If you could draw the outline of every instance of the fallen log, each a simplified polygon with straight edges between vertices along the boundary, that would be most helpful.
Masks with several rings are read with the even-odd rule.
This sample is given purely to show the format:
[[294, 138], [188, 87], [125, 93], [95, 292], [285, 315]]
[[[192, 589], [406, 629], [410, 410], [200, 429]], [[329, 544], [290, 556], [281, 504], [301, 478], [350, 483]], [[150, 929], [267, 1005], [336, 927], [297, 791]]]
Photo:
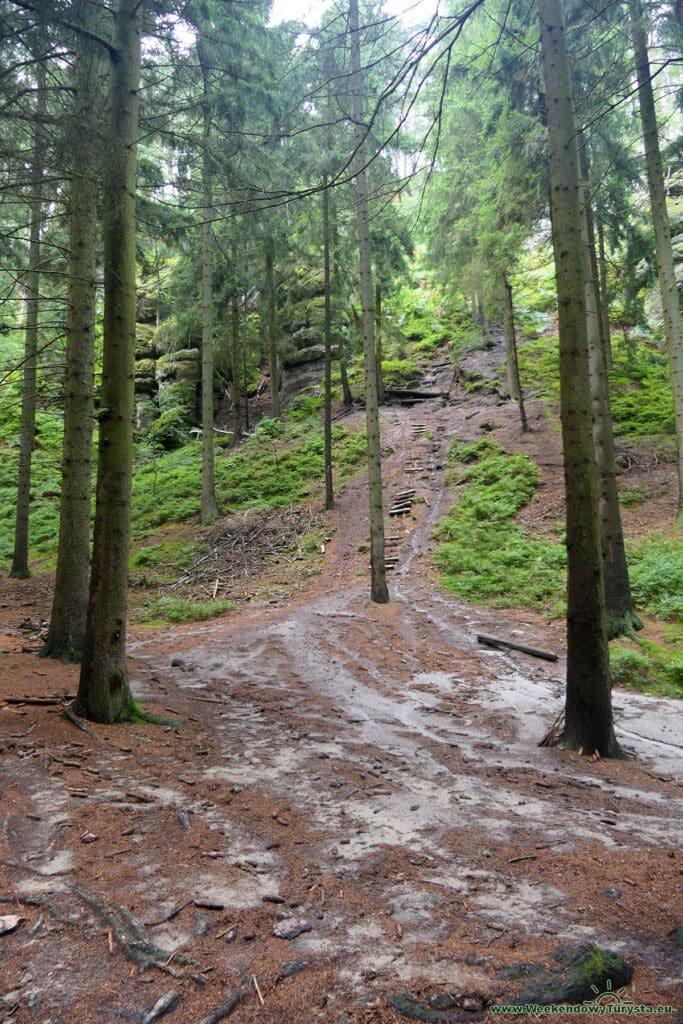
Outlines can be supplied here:
[[19, 697], [8, 696], [1, 699], [7, 704], [14, 705], [21, 705], [50, 706], [62, 704], [66, 701], [74, 698], [70, 697], [33, 697], [29, 696]]
[[557, 661], [558, 657], [555, 653], [510, 641], [485, 635], [477, 634], [477, 641], [478, 643], [495, 648], [506, 648], [525, 653], [537, 658], [553, 662]]

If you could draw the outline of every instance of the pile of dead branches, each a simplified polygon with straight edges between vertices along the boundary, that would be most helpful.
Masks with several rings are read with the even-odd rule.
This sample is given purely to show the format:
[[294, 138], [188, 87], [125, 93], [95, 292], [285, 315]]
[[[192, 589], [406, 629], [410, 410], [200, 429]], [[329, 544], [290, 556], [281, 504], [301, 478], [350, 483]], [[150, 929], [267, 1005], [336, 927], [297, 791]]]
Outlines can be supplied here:
[[215, 597], [219, 591], [224, 592], [237, 582], [243, 582], [257, 575], [268, 565], [279, 562], [290, 563], [306, 557], [301, 544], [308, 533], [324, 528], [324, 520], [321, 514], [310, 509], [293, 508], [275, 509], [256, 508], [240, 512], [222, 520], [203, 535], [203, 553], [170, 585], [172, 590], [194, 589], [201, 586], [209, 589]]

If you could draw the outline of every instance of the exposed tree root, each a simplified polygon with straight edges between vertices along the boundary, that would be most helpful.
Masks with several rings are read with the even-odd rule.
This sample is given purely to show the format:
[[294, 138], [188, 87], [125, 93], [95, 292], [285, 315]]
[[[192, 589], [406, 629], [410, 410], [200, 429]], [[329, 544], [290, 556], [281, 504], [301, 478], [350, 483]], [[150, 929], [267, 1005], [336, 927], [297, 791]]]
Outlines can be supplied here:
[[79, 729], [95, 739], [99, 739], [98, 735], [84, 722], [78, 717], [70, 707], [65, 707], [62, 712], [61, 715], [73, 724]]
[[142, 970], [154, 968], [178, 978], [185, 977], [184, 973], [176, 970], [169, 965], [171, 960], [178, 964], [198, 968], [200, 965], [196, 961], [178, 954], [172, 954], [150, 942], [142, 925], [128, 909], [117, 904], [106, 905], [100, 899], [70, 881], [68, 886], [86, 903], [95, 911], [110, 929], [113, 938], [123, 950], [126, 956]]
[[425, 1002], [419, 1001], [409, 994], [405, 993], [388, 997], [388, 1002], [397, 1012], [408, 1019], [431, 1024], [460, 1024], [467, 1021], [481, 1021], [487, 1016], [481, 1001], [478, 997], [473, 998], [472, 1002], [482, 1009], [467, 1009], [460, 1000], [445, 993], [441, 993]]
[[217, 1024], [232, 1014], [249, 992], [249, 989], [237, 989], [231, 993], [228, 999], [214, 1007], [211, 1011], [200, 1020], [197, 1024]]
[[179, 993], [174, 989], [171, 990], [158, 999], [154, 1005], [145, 1015], [142, 1019], [141, 1024], [155, 1024], [162, 1016], [171, 1011], [178, 1005], [179, 999]]

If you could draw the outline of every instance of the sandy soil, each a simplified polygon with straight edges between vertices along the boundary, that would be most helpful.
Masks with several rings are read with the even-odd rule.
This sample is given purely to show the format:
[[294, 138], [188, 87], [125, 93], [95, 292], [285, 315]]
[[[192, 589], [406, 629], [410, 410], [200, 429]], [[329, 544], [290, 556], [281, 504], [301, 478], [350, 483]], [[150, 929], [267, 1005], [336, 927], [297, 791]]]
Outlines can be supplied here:
[[[397, 555], [388, 607], [369, 603], [367, 491], [363, 478], [348, 483], [338, 495], [321, 575], [280, 586], [280, 566], [267, 567], [232, 614], [205, 625], [131, 631], [130, 669], [134, 692], [152, 710], [183, 719], [181, 729], [129, 725], [84, 733], [60, 715], [61, 704], [5, 704], [0, 711], [2, 811], [1, 915], [21, 917], [18, 928], [0, 936], [0, 1023], [97, 1024], [142, 1020], [159, 998], [174, 988], [179, 1003], [163, 1020], [193, 1024], [237, 990], [243, 996], [229, 1018], [237, 1024], [369, 1024], [405, 1020], [387, 1002], [392, 994], [468, 993], [473, 1011], [516, 995], [520, 984], [501, 977], [505, 965], [542, 960], [563, 941], [595, 941], [626, 954], [635, 964], [635, 1001], [683, 1007], [676, 979], [682, 957], [670, 934], [682, 919], [680, 825], [683, 770], [679, 704], [615, 691], [618, 736], [635, 756], [630, 762], [596, 762], [565, 751], [536, 746], [563, 706], [563, 628], [529, 612], [500, 612], [468, 606], [442, 593], [430, 569], [431, 529], [449, 505], [442, 479], [446, 448], [453, 435], [475, 440], [485, 424], [508, 450], [527, 450], [543, 469], [540, 499], [525, 516], [538, 529], [562, 517], [560, 441], [539, 404], [529, 403], [533, 434], [522, 435], [514, 407], [491, 394], [467, 396], [443, 367], [429, 381], [452, 392], [450, 402], [383, 410], [386, 502], [410, 487], [417, 493], [409, 515], [387, 519], [388, 547]], [[37, 659], [40, 625], [49, 609], [49, 579], [0, 582], [0, 696], [33, 698], [75, 692], [77, 669]], [[627, 515], [632, 532], [673, 518], [672, 497], [661, 493], [673, 467], [647, 467], [635, 482], [651, 489], [653, 501]], [[557, 664], [478, 645], [479, 631], [559, 652]], [[127, 957], [119, 939], [138, 922], [137, 935], [169, 955], [145, 970]], [[501, 357], [499, 351], [472, 355], [468, 366], [490, 377]], [[301, 932], [291, 939], [274, 934], [284, 926]], [[465, 1011], [449, 1019], [477, 1019]]]

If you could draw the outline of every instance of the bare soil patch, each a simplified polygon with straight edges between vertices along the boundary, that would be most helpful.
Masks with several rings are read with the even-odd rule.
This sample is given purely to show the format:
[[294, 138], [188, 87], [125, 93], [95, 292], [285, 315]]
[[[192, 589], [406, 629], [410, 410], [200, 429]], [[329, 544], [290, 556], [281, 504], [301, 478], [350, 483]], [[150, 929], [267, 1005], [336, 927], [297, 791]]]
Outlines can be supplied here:
[[[386, 502], [410, 487], [417, 491], [409, 514], [386, 522], [398, 563], [391, 575], [391, 605], [369, 603], [367, 488], [361, 477], [341, 487], [335, 512], [324, 518], [329, 539], [318, 576], [296, 574], [307, 562], [266, 560], [244, 587], [220, 593], [240, 601], [238, 610], [212, 623], [165, 629], [135, 627], [130, 638], [130, 670], [135, 693], [151, 710], [183, 719], [181, 729], [133, 725], [82, 732], [60, 715], [61, 704], [6, 704], [0, 708], [2, 795], [1, 914], [23, 918], [16, 930], [0, 936], [0, 1022], [104, 1024], [139, 1020], [173, 988], [179, 1003], [163, 1020], [194, 1023], [238, 992], [230, 1021], [270, 1024], [385, 1024], [405, 1020], [388, 1000], [405, 991], [421, 1001], [441, 991], [472, 998], [446, 1019], [473, 1020], [491, 1004], [514, 997], [524, 984], [501, 973], [507, 966], [546, 960], [560, 943], [594, 941], [623, 953], [635, 964], [635, 1002], [683, 1005], [676, 980], [681, 953], [671, 934], [683, 917], [679, 839], [682, 773], [679, 706], [671, 701], [615, 692], [618, 735], [635, 756], [630, 762], [596, 762], [536, 745], [563, 705], [563, 628], [527, 611], [499, 613], [466, 605], [442, 593], [432, 575], [432, 527], [449, 505], [442, 474], [449, 439], [481, 437], [483, 423], [508, 450], [527, 450], [541, 465], [544, 485], [528, 519], [540, 528], [562, 515], [560, 440], [539, 404], [529, 403], [533, 434], [522, 435], [514, 408], [493, 393], [467, 397], [443, 367], [436, 376], [439, 389], [452, 388], [451, 401], [383, 411]], [[0, 696], [37, 698], [76, 692], [77, 668], [37, 659], [41, 626], [49, 610], [49, 579], [36, 577], [24, 582], [3, 579], [0, 613]], [[558, 651], [557, 665], [477, 645], [479, 631]], [[671, 522], [673, 506], [664, 496], [650, 507], [649, 525]], [[474, 355], [472, 363], [490, 376], [501, 353]]]

